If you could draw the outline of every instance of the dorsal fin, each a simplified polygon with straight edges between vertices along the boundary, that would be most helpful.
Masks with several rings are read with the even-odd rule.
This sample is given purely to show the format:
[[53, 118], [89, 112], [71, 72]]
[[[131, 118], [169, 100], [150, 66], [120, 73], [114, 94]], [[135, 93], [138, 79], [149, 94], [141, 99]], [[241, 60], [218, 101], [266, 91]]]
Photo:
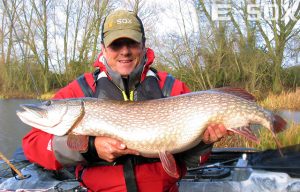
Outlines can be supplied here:
[[235, 87], [222, 87], [218, 88], [215, 88], [210, 90], [217, 91], [230, 94], [243, 98], [247, 100], [255, 102], [256, 100], [256, 99], [252, 94], [248, 92], [244, 89]]

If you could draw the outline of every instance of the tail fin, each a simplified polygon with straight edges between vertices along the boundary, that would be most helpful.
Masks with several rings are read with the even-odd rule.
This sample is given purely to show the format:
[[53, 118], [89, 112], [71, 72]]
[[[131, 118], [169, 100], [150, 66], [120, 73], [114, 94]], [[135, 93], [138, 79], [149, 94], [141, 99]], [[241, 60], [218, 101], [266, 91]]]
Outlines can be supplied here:
[[230, 94], [243, 98], [250, 101], [254, 101], [255, 103], [256, 99], [252, 94], [248, 92], [244, 89], [235, 87], [221, 87], [219, 88], [215, 88], [211, 90], [216, 91], [217, 91]]
[[278, 133], [285, 130], [287, 127], [286, 128], [287, 123], [286, 122], [283, 118], [278, 115], [274, 115], [273, 129], [274, 133]]
[[276, 135], [276, 133], [278, 133], [285, 130], [286, 128], [286, 124], [287, 124], [285, 120], [281, 117], [278, 115], [274, 115], [273, 124], [273, 129], [272, 133], [274, 140], [275, 140], [278, 151], [281, 157], [284, 157], [284, 155], [281, 149], [282, 147], [282, 145]]

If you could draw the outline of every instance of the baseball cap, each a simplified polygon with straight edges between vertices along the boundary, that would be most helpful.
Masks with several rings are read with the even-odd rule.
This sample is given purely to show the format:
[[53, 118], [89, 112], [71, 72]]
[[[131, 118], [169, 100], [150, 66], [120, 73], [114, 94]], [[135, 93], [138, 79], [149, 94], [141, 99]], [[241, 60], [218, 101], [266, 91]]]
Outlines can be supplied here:
[[143, 26], [142, 22], [138, 19], [137, 15], [133, 12], [125, 10], [116, 10], [109, 14], [106, 18], [103, 25], [103, 34], [102, 32], [103, 38], [102, 36], [103, 40], [105, 46], [109, 46], [114, 40], [121, 38], [129, 38], [137, 42], [141, 43], [143, 40], [144, 31], [143, 30]]

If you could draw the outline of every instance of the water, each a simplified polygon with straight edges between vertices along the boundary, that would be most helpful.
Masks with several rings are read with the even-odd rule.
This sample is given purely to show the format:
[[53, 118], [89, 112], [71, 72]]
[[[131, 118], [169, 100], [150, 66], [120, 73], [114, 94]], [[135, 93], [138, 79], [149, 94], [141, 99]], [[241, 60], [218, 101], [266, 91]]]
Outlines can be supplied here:
[[[9, 158], [11, 157], [16, 148], [21, 146], [21, 141], [23, 137], [31, 128], [20, 121], [16, 114], [16, 110], [21, 108], [18, 105], [28, 103], [35, 103], [39, 101], [35, 100], [14, 99], [4, 100], [0, 100], [0, 151]], [[293, 121], [300, 124], [300, 111], [281, 111], [279, 114], [288, 121]]]
[[279, 112], [280, 116], [287, 120], [288, 121], [293, 121], [298, 124], [300, 124], [300, 111], [294, 111], [284, 110]]
[[0, 98], [0, 150], [6, 157], [10, 158], [17, 147], [20, 147], [21, 145], [22, 138], [31, 128], [20, 121], [16, 114], [16, 110], [21, 108], [19, 106], [20, 104], [29, 103], [35, 103], [39, 101], [35, 100], [31, 100], [15, 99], [1, 100]]

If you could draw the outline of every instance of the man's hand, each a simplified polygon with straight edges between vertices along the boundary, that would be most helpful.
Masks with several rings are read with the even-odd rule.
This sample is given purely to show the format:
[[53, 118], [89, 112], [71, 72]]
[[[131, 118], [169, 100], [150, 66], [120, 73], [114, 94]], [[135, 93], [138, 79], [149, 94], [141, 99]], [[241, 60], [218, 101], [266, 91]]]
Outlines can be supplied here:
[[202, 139], [204, 143], [209, 144], [213, 143], [222, 139], [224, 136], [231, 135], [234, 133], [231, 131], [226, 130], [226, 128], [221, 124], [209, 124], [203, 135], [203, 139]]
[[120, 141], [119, 140], [108, 137], [101, 136], [97, 136], [95, 139], [95, 146], [99, 157], [109, 162], [111, 162], [115, 161], [115, 159], [123, 155], [129, 154], [138, 155], [140, 154], [138, 152], [134, 150], [128, 149], [126, 145]]

